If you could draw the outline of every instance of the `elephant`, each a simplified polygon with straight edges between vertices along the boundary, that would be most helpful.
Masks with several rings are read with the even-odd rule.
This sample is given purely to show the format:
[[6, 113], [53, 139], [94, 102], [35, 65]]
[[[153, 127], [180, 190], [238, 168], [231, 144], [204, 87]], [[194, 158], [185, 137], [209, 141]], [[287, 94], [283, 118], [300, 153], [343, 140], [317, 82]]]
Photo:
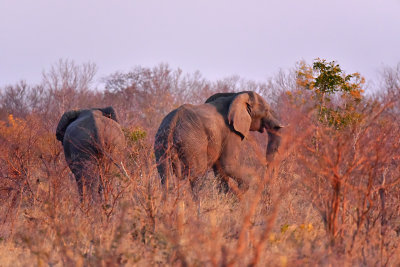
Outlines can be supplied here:
[[56, 131], [56, 136], [57, 140], [61, 141], [64, 149], [65, 158], [70, 169], [74, 175], [77, 183], [80, 200], [83, 201], [83, 197], [87, 194], [89, 198], [92, 202], [99, 202], [101, 198], [102, 183], [101, 182], [101, 175], [106, 174], [114, 164], [120, 167], [118, 164], [122, 158], [122, 152], [125, 147], [125, 138], [113, 107], [107, 107], [105, 108], [98, 108], [75, 110], [68, 111], [63, 114], [58, 124]]
[[245, 91], [236, 93], [221, 93], [213, 95], [203, 104], [197, 105], [185, 104], [172, 111], [163, 119], [155, 136], [154, 150], [156, 158], [157, 167], [161, 180], [161, 184], [168, 189], [168, 181], [173, 174], [179, 179], [189, 178], [192, 189], [199, 178], [212, 168], [216, 171], [234, 179], [240, 188], [245, 188], [244, 180], [256, 175], [254, 168], [241, 168], [239, 157], [242, 143], [248, 136], [250, 131], [268, 132], [269, 136], [267, 154], [269, 156], [276, 152], [280, 139], [278, 132], [282, 126], [274, 116], [267, 102], [258, 94], [252, 91]]

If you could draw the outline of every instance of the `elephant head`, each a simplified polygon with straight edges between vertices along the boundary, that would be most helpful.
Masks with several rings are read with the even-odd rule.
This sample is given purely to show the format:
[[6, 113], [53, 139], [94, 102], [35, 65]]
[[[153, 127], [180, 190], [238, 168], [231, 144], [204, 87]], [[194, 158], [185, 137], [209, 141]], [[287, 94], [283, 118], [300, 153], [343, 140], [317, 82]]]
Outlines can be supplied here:
[[207, 99], [205, 103], [229, 102], [229, 108], [227, 116], [228, 122], [236, 133], [237, 132], [243, 138], [247, 137], [249, 131], [257, 131], [262, 133], [265, 129], [268, 134], [268, 145], [266, 154], [267, 160], [272, 160], [274, 153], [277, 151], [280, 144], [281, 138], [278, 131], [283, 127], [275, 117], [270, 107], [261, 96], [254, 92], [243, 91], [245, 92], [233, 93], [218, 93], [211, 96]]

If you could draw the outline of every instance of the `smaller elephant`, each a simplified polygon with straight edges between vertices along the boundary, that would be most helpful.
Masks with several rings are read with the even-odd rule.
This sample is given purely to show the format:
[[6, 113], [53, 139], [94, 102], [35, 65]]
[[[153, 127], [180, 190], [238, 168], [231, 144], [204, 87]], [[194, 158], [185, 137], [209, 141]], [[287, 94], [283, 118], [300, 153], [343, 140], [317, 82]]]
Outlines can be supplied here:
[[57, 127], [56, 134], [57, 140], [61, 141], [64, 148], [65, 159], [76, 180], [81, 201], [83, 200], [83, 196], [87, 194], [92, 201], [97, 202], [101, 199], [100, 193], [102, 189], [101, 176], [108, 173], [110, 169], [113, 165], [118, 165], [122, 158], [122, 153], [125, 147], [125, 138], [116, 116], [114, 109], [110, 107], [104, 108], [97, 108], [67, 111], [62, 116]]

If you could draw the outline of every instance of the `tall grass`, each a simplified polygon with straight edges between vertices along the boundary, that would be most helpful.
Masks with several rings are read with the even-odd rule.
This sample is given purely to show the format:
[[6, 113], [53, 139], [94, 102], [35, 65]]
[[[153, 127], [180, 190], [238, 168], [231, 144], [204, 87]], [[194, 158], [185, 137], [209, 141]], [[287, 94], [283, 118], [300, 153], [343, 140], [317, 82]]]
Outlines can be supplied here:
[[[49, 265], [54, 266], [112, 266], [126, 265], [231, 266], [353, 265], [398, 265], [400, 261], [400, 136], [398, 88], [387, 90], [384, 83], [379, 94], [365, 99], [359, 109], [364, 116], [358, 124], [340, 131], [316, 123], [310, 103], [294, 104], [274, 80], [267, 84], [257, 84], [234, 78], [212, 83], [196, 75], [184, 75], [165, 66], [152, 69], [138, 68], [125, 76], [116, 74], [109, 78], [108, 90], [101, 92], [93, 90], [88, 83], [76, 91], [69, 88], [75, 94], [93, 95], [84, 103], [74, 106], [75, 95], [70, 104], [66, 98], [55, 98], [66, 88], [53, 86], [51, 92], [43, 83], [43, 91], [30, 87], [22, 93], [18, 85], [3, 89], [1, 96], [0, 147], [0, 261], [3, 266]], [[278, 153], [266, 169], [265, 175], [256, 182], [255, 190], [250, 190], [239, 199], [235, 193], [221, 194], [213, 174], [209, 172], [203, 179], [199, 191], [199, 203], [194, 203], [187, 180], [176, 182], [176, 189], [164, 200], [152, 150], [154, 132], [165, 113], [183, 102], [201, 103], [213, 92], [248, 89], [257, 91], [268, 98], [277, 95], [270, 101], [287, 126], [282, 132], [282, 143]], [[109, 105], [116, 107], [127, 138], [124, 164], [129, 177], [113, 169], [111, 189], [105, 203], [87, 207], [80, 203], [74, 178], [66, 164], [61, 146], [54, 134], [58, 118], [64, 110], [57, 110], [57, 101], [62, 101], [67, 108]], [[35, 109], [31, 101], [23, 101], [13, 109], [13, 99], [8, 93], [13, 90], [26, 95], [21, 99], [31, 99], [30, 94], [36, 95]], [[265, 137], [256, 135], [265, 150]], [[294, 84], [288, 76], [283, 84]], [[118, 77], [128, 84], [116, 83]], [[296, 88], [292, 88], [292, 94], [297, 94]]]

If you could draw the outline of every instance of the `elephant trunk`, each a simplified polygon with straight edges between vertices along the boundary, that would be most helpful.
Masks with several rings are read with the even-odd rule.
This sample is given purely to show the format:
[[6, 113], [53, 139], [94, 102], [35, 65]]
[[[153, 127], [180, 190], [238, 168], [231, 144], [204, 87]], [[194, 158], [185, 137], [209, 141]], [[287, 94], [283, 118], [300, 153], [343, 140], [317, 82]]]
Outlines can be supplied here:
[[276, 152], [277, 152], [280, 145], [281, 140], [281, 136], [276, 131], [272, 132], [273, 131], [268, 131], [268, 142], [266, 154], [266, 158], [268, 162], [271, 162], [273, 159]]
[[271, 114], [269, 114], [269, 116], [264, 119], [263, 124], [263, 125], [267, 131], [273, 130], [271, 131], [277, 131], [283, 127], [277, 119]]
[[267, 131], [268, 135], [268, 144], [266, 153], [266, 157], [268, 162], [272, 161], [273, 158], [275, 153], [277, 152], [280, 145], [281, 139], [281, 135], [280, 137], [279, 130], [283, 127], [275, 117], [271, 114], [270, 115], [264, 122], [264, 126]]

